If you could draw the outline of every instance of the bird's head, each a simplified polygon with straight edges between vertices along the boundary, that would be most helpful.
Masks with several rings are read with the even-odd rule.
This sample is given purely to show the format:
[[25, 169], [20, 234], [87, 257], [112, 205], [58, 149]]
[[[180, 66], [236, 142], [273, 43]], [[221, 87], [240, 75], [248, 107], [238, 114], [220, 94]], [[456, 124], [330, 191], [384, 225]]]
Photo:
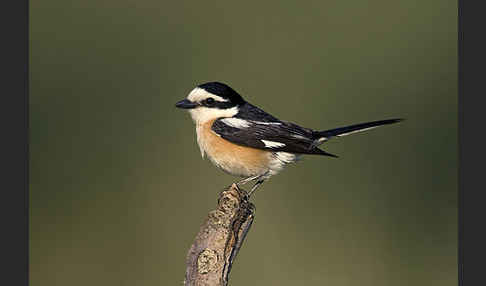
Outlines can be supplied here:
[[224, 117], [231, 117], [237, 114], [239, 107], [245, 103], [244, 99], [234, 90], [226, 84], [218, 82], [210, 82], [199, 85], [193, 89], [186, 98], [176, 103], [176, 107], [186, 109], [188, 110], [192, 118], [196, 124], [202, 124], [208, 121]]

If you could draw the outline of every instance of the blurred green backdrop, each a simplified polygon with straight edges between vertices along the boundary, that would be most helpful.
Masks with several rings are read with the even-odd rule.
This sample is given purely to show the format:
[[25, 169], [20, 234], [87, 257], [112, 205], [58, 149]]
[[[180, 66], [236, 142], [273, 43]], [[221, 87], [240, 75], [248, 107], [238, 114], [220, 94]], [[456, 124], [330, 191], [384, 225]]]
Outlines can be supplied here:
[[231, 285], [457, 285], [457, 69], [456, 27], [457, 1], [432, 0], [370, 1], [211, 1], [95, 0], [73, 1], [31, 1], [30, 194], [30, 285], [182, 285], [186, 253], [208, 211], [214, 208], [219, 191], [235, 180], [201, 158], [190, 116], [173, 106], [197, 84], [215, 80], [230, 84], [248, 100], [279, 117], [311, 128], [324, 129], [365, 121], [397, 117], [407, 118], [405, 122], [330, 141], [323, 147], [341, 158], [306, 157], [263, 185], [254, 198], [257, 209], [256, 220], [231, 273]]

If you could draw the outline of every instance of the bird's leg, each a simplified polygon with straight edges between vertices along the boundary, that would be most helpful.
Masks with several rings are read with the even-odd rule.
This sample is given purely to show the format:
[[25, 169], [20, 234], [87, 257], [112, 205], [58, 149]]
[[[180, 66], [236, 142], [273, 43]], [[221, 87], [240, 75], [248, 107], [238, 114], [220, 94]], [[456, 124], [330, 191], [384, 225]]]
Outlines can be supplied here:
[[261, 179], [257, 181], [248, 194], [248, 197], [250, 197], [253, 192], [264, 182], [264, 179]]
[[247, 183], [256, 179], [260, 177], [262, 175], [254, 175], [256, 176], [251, 176], [237, 182], [236, 184], [239, 186]]
[[247, 193], [248, 197], [249, 198], [254, 191], [268, 178], [269, 171], [268, 170], [263, 174], [257, 175], [246, 178], [238, 182], [237, 183], [238, 187], [241, 184], [245, 184], [249, 182], [254, 180], [258, 180], [249, 192]]

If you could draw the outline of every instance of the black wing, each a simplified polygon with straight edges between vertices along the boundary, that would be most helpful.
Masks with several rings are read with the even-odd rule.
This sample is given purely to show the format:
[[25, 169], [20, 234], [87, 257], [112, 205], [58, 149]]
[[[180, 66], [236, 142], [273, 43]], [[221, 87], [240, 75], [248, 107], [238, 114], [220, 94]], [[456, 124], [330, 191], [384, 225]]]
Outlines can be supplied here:
[[292, 123], [283, 121], [262, 121], [248, 120], [240, 118], [222, 118], [215, 121], [212, 126], [212, 130], [221, 137], [233, 143], [244, 146], [276, 152], [286, 152], [298, 154], [314, 154], [336, 156], [325, 152], [318, 148], [314, 144], [315, 138], [311, 129], [304, 128]]
[[234, 117], [239, 118], [247, 120], [251, 120], [261, 122], [280, 122], [280, 120], [269, 114], [257, 107], [247, 102], [244, 103], [246, 104], [244, 104], [239, 107], [239, 112]]

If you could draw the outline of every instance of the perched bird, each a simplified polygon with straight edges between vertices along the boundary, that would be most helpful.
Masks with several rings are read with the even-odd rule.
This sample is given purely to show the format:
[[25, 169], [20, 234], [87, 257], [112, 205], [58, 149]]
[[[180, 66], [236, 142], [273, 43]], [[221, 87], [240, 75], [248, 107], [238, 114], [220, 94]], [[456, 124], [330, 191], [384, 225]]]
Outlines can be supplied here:
[[363, 123], [321, 131], [312, 130], [287, 121], [280, 120], [257, 107], [245, 101], [240, 94], [224, 83], [216, 82], [209, 82], [199, 85], [193, 89], [186, 98], [176, 103], [175, 107], [187, 109], [196, 125], [197, 140], [203, 159], [205, 155], [218, 167], [229, 174], [245, 178], [237, 183], [238, 186], [252, 181], [256, 181], [249, 194], [250, 195], [266, 180], [283, 169], [285, 165], [297, 161], [302, 154], [321, 155], [337, 157], [318, 148], [324, 142], [334, 137], [339, 137], [385, 125], [398, 122], [403, 119], [390, 119]]

